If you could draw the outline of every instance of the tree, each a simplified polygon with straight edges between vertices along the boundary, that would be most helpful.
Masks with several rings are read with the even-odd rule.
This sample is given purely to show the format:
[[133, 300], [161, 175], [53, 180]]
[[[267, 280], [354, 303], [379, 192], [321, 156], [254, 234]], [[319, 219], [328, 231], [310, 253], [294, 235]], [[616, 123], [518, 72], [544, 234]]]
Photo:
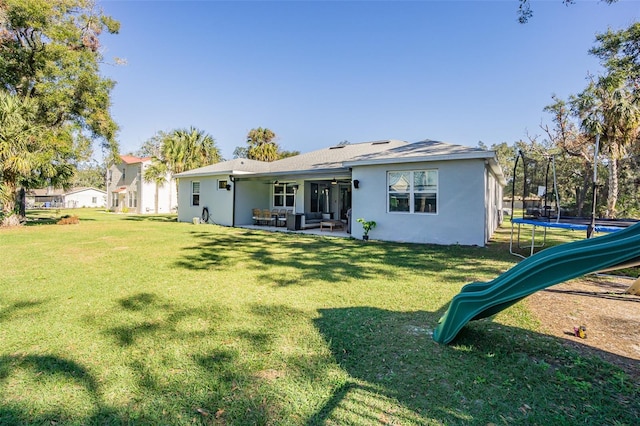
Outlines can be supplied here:
[[596, 35], [596, 40], [598, 44], [590, 50], [591, 54], [599, 58], [604, 66], [612, 73], [624, 79], [628, 79], [630, 86], [637, 92], [640, 88], [640, 23], [636, 22], [626, 29], [617, 32], [609, 30], [605, 33]]
[[607, 156], [607, 162], [609, 170], [608, 195], [606, 217], [615, 217], [619, 186], [618, 163], [626, 154], [626, 148], [637, 140], [640, 128], [640, 109], [634, 94], [619, 74], [610, 74], [590, 83], [586, 89], [572, 100], [574, 111], [580, 117], [582, 126], [590, 135], [601, 134], [601, 145], [603, 153]]
[[[530, 1], [528, 0], [519, 0], [518, 15], [518, 21], [522, 24], [527, 23], [529, 19], [533, 17], [533, 12], [531, 8]], [[576, 0], [561, 0], [566, 6], [573, 4]], [[611, 5], [619, 0], [599, 0]]]
[[300, 154], [300, 151], [294, 150], [295, 151], [279, 150], [278, 153], [278, 159], [282, 159], [296, 156]]
[[160, 157], [161, 153], [161, 147], [164, 140], [169, 137], [169, 133], [162, 131], [158, 131], [155, 135], [150, 138], [143, 143], [142, 147], [133, 154], [138, 157]]
[[259, 127], [250, 131], [247, 136], [247, 147], [239, 146], [235, 148], [233, 154], [234, 158], [245, 158], [270, 162], [294, 156], [301, 154], [296, 150], [290, 151], [282, 150], [274, 140], [276, 138], [276, 134], [268, 128], [263, 128]]
[[[3, 169], [13, 168], [13, 172], [4, 174], [2, 180], [4, 191], [23, 185], [36, 184], [65, 185], [69, 183], [75, 163], [88, 158], [92, 139], [99, 140], [113, 155], [118, 151], [115, 136], [117, 126], [110, 116], [110, 92], [115, 82], [101, 76], [99, 70], [101, 59], [99, 36], [104, 30], [117, 34], [119, 23], [96, 9], [92, 0], [0, 0], [0, 92], [10, 97], [12, 116], [22, 115], [20, 140], [12, 141], [12, 155], [20, 159], [22, 166], [2, 164]], [[4, 201], [3, 213], [6, 217], [13, 203]], [[12, 131], [7, 129], [5, 136]], [[33, 138], [37, 132], [37, 141]]]
[[248, 147], [238, 146], [234, 149], [233, 153], [233, 157], [234, 159], [241, 158], [248, 158]]
[[104, 164], [100, 164], [94, 160], [89, 162], [85, 162], [78, 165], [71, 182], [71, 186], [78, 187], [93, 187], [99, 189], [105, 189], [105, 182], [106, 168]]
[[548, 136], [550, 141], [560, 149], [560, 159], [556, 163], [558, 169], [562, 169], [562, 173], [558, 173], [564, 183], [563, 187], [558, 189], [562, 192], [561, 197], [573, 199], [575, 203], [576, 215], [580, 216], [584, 214], [587, 192], [592, 187], [593, 171], [593, 137], [578, 126], [572, 119], [571, 105], [554, 95], [552, 95], [553, 103], [545, 107], [544, 111], [552, 114], [554, 127], [541, 126]]
[[161, 155], [159, 159], [167, 165], [167, 170], [172, 174], [180, 173], [185, 171], [219, 162], [222, 158], [213, 137], [194, 127], [187, 129], [178, 129], [171, 132], [163, 139], [160, 151]]
[[154, 199], [155, 213], [158, 214], [159, 194], [159, 189], [163, 187], [167, 180], [168, 167], [166, 163], [154, 159], [151, 165], [145, 169], [143, 174], [143, 178], [145, 182], [150, 182], [155, 184], [155, 194]]
[[17, 225], [21, 221], [14, 215], [16, 204], [16, 192], [22, 176], [27, 176], [35, 169], [42, 165], [42, 157], [37, 154], [39, 148], [38, 144], [42, 128], [35, 124], [36, 106], [31, 99], [21, 99], [14, 95], [0, 91], [0, 203], [2, 207], [2, 226]]
[[270, 162], [279, 159], [278, 152], [279, 148], [275, 141], [276, 135], [274, 132], [267, 128], [258, 127], [258, 128], [250, 130], [247, 136], [247, 143], [249, 146], [247, 153], [247, 158], [262, 161]]

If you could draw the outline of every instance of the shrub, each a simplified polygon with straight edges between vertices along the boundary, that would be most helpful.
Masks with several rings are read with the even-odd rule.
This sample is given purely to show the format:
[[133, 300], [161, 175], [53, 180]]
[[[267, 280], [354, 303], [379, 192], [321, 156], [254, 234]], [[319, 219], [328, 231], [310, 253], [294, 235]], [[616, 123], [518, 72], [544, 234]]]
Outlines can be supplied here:
[[58, 225], [62, 225], [79, 224], [79, 217], [74, 215], [75, 216], [64, 215], [57, 223]]

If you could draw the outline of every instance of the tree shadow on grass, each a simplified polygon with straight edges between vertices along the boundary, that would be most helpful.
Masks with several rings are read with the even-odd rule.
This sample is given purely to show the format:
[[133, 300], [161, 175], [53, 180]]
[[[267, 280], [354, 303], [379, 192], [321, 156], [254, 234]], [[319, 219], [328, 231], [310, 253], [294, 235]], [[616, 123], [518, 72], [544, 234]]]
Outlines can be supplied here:
[[194, 244], [183, 249], [183, 256], [175, 264], [179, 267], [195, 270], [224, 270], [236, 267], [249, 268], [265, 271], [257, 276], [264, 283], [283, 287], [293, 285], [303, 286], [312, 281], [338, 282], [346, 279], [369, 279], [383, 276], [391, 280], [396, 273], [409, 271], [413, 274], [437, 277], [439, 281], [466, 282], [477, 280], [479, 276], [497, 275], [512, 264], [507, 262], [500, 268], [501, 261], [490, 263], [483, 260], [488, 254], [485, 248], [453, 246], [443, 246], [374, 242], [364, 243], [360, 240], [329, 238], [310, 235], [279, 233], [235, 229], [227, 232], [218, 232], [213, 228], [213, 232], [193, 231]]
[[[495, 323], [489, 320], [474, 321], [466, 326], [451, 345], [439, 345], [432, 340], [431, 332], [445, 309], [434, 312], [395, 312], [369, 307], [322, 309], [315, 324], [329, 346], [337, 362], [350, 376], [346, 383], [336, 389], [330, 399], [309, 419], [308, 424], [371, 422], [371, 416], [377, 421], [405, 424], [441, 423], [448, 424], [528, 423], [533, 424], [566, 423], [583, 423], [602, 424], [614, 417], [622, 423], [635, 423], [640, 413], [637, 389], [622, 378], [625, 373], [596, 357], [583, 357], [577, 352], [567, 351], [559, 339]], [[591, 401], [589, 405], [579, 401]]]
[[137, 215], [127, 215], [123, 218], [125, 221], [146, 222], [162, 222], [173, 223], [177, 222], [177, 215], [158, 215], [160, 214], [152, 215], [147, 215], [139, 214]]
[[[71, 360], [51, 355], [0, 355], [0, 384], [11, 380], [14, 375], [39, 377], [38, 383], [51, 387], [53, 382], [58, 386], [71, 386], [78, 389], [75, 394], [82, 393], [86, 394], [94, 406], [99, 407], [98, 387], [96, 382], [89, 372], [81, 365]], [[3, 400], [0, 406], [0, 424], [54, 424], [58, 422], [71, 421], [69, 414], [56, 407], [50, 408], [46, 414], [42, 414], [34, 418], [30, 412], [29, 405], [21, 405], [18, 400]]]
[[14, 303], [4, 308], [0, 309], [0, 321], [11, 318], [16, 315], [28, 315], [32, 312], [32, 308], [39, 306], [47, 302], [47, 300], [22, 300]]

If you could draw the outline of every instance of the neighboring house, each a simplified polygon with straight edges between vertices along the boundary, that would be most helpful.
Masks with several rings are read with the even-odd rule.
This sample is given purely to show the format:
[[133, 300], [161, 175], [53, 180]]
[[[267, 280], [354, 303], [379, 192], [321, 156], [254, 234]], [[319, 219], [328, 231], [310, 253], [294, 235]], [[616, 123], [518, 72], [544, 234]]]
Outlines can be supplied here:
[[355, 220], [359, 218], [376, 221], [377, 225], [370, 233], [372, 239], [401, 242], [472, 245], [484, 246], [500, 223], [504, 178], [494, 152], [429, 140], [413, 143], [395, 140], [386, 140], [365, 143], [338, 145], [269, 163], [245, 159], [236, 159], [176, 174], [179, 184], [178, 221], [192, 221], [194, 217], [208, 216], [211, 222], [228, 226], [240, 226], [253, 224], [252, 209], [288, 209], [302, 215], [300, 227], [304, 227], [304, 217], [322, 212], [334, 219], [346, 220], [351, 209], [351, 234], [358, 239], [362, 236], [362, 227]]
[[67, 208], [92, 207], [96, 208], [101, 207], [106, 207], [106, 191], [90, 187], [73, 188], [72, 190], [66, 192], [64, 196], [64, 206]]
[[106, 206], [106, 192], [102, 190], [90, 187], [77, 187], [66, 191], [62, 189], [47, 188], [28, 190], [26, 193], [26, 203], [29, 208], [80, 208], [84, 207], [97, 208]]
[[152, 161], [149, 157], [141, 158], [128, 155], [120, 155], [121, 163], [113, 164], [107, 169], [107, 209], [116, 212], [126, 212], [146, 214], [156, 212], [156, 196], [157, 198], [157, 213], [173, 213], [177, 206], [177, 194], [176, 181], [167, 173], [164, 185], [158, 185], [154, 182], [146, 182], [143, 177], [145, 169], [151, 165]]
[[60, 208], [64, 207], [64, 195], [65, 191], [62, 189], [50, 188], [31, 189], [26, 191], [25, 200], [27, 208]]

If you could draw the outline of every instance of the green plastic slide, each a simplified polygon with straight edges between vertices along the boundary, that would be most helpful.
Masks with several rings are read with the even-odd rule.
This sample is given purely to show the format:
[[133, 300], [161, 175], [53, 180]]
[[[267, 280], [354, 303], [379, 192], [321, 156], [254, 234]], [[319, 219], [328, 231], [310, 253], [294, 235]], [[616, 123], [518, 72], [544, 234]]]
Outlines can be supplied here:
[[460, 293], [453, 298], [447, 310], [440, 320], [432, 338], [439, 343], [446, 344], [452, 341], [465, 324], [472, 320], [488, 317], [514, 304], [525, 297], [537, 291], [583, 275], [607, 269], [613, 269], [618, 265], [637, 264], [640, 260], [640, 223], [627, 228], [595, 238], [582, 240], [549, 248], [527, 258], [489, 283], [472, 283], [463, 287]]

